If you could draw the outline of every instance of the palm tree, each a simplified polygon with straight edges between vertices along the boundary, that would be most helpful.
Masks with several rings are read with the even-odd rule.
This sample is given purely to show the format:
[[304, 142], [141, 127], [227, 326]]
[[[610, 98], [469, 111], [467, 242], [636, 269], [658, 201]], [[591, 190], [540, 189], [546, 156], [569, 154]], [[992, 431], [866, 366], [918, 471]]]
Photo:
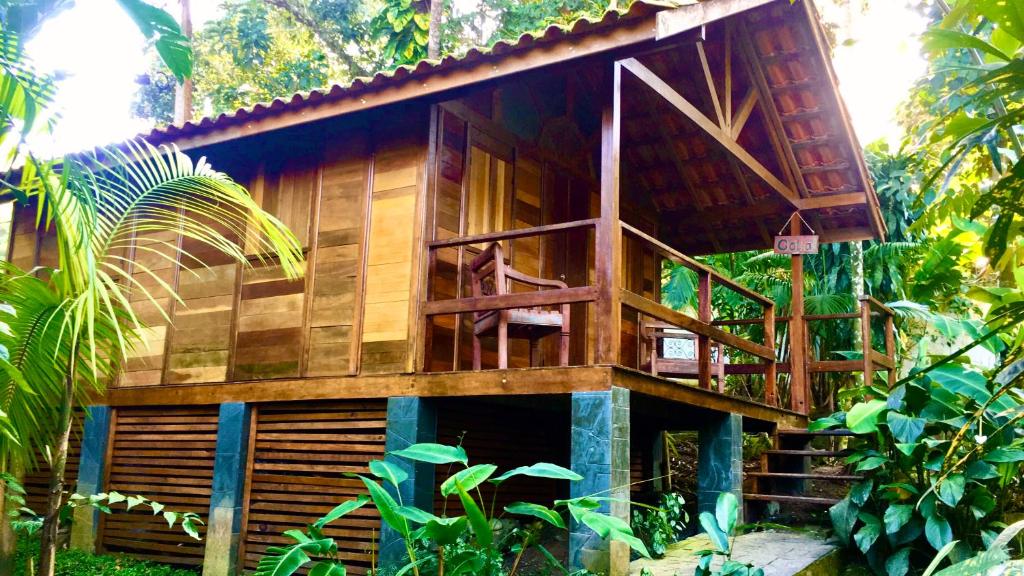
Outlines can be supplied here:
[[[36, 226], [53, 237], [58, 251], [56, 267], [23, 271], [11, 263], [0, 263], [0, 474], [11, 469], [32, 469], [40, 452], [51, 466], [50, 490], [41, 533], [40, 576], [53, 576], [60, 507], [66, 495], [64, 474], [75, 403], [102, 392], [133, 348], [144, 344], [145, 325], [139, 320], [140, 308], [157, 305], [151, 290], [160, 290], [181, 302], [169, 284], [131, 256], [143, 253], [190, 267], [205, 267], [196, 250], [186, 254], [182, 245], [201, 246], [203, 254], [223, 254], [244, 266], [251, 266], [253, 253], [258, 261], [275, 260], [290, 279], [303, 274], [302, 250], [293, 234], [278, 220], [260, 208], [245, 189], [201, 159], [195, 162], [175, 148], [157, 148], [139, 140], [93, 153], [40, 162], [24, 149], [25, 137], [46, 118], [54, 84], [35, 72], [23, 52], [17, 35], [0, 25], [0, 152], [6, 154], [6, 166], [20, 166], [1, 181], [0, 199], [10, 199], [35, 208]], [[165, 45], [175, 39], [173, 18], [137, 0], [119, 0], [148, 36], [155, 36], [165, 60], [180, 71], [192, 63], [187, 44]]]

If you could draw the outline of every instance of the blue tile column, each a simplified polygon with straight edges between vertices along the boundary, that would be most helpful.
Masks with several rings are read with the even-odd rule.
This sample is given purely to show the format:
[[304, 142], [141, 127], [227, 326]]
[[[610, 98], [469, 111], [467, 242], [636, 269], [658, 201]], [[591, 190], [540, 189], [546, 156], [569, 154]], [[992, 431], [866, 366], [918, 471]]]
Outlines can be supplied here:
[[708, 417], [698, 430], [698, 453], [697, 488], [698, 512], [714, 512], [717, 499], [720, 492], [732, 491], [742, 505], [743, 500], [742, 487], [743, 480], [742, 465], [743, 431], [741, 415], [717, 414]]
[[251, 405], [237, 402], [220, 404], [212, 491], [206, 536], [203, 576], [234, 576], [238, 571], [238, 549], [241, 530], [244, 478], [247, 463], [251, 415]]
[[[630, 398], [628, 389], [613, 387], [610, 391], [572, 393], [571, 438], [571, 469], [584, 477], [582, 481], [570, 484], [570, 496], [574, 498], [591, 495], [615, 498], [622, 501], [601, 504], [601, 511], [629, 522], [630, 446]], [[592, 531], [579, 523], [573, 522], [570, 528], [569, 561], [571, 569], [586, 569], [598, 573], [607, 573], [609, 568], [609, 546]]]
[[[430, 400], [416, 397], [393, 397], [388, 399], [386, 440], [385, 446], [388, 453], [419, 443], [436, 442], [437, 418], [436, 408]], [[405, 505], [411, 505], [433, 512], [434, 466], [422, 463], [414, 463], [407, 460], [387, 455], [386, 460], [404, 469], [410, 477], [400, 485], [397, 492], [388, 485], [389, 491]], [[400, 567], [408, 562], [407, 553], [401, 535], [382, 522], [379, 551], [380, 565], [384, 567]]]
[[[82, 443], [77, 486], [71, 486], [75, 492], [87, 496], [102, 492], [108, 443], [110, 431], [111, 411], [110, 406], [89, 406], [86, 410], [86, 417], [83, 428]], [[80, 507], [75, 509], [71, 533], [71, 547], [92, 553], [96, 551], [97, 530], [99, 523], [99, 511], [91, 507]]]

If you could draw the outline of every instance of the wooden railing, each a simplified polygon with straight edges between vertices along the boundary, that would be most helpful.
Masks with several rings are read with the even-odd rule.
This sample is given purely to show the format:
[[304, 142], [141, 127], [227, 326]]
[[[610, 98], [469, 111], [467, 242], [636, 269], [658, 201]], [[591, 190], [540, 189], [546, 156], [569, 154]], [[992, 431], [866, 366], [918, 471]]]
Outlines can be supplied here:
[[[662, 257], [682, 265], [695, 272], [698, 277], [698, 296], [697, 317], [694, 318], [630, 291], [623, 289], [620, 297], [622, 305], [659, 321], [667, 323], [697, 335], [697, 351], [698, 383], [701, 388], [711, 389], [711, 341], [740, 350], [761, 360], [761, 372], [765, 377], [765, 403], [777, 406], [775, 341], [775, 306], [772, 300], [723, 276], [709, 267], [685, 255], [657, 239], [623, 222], [621, 226], [624, 233], [644, 243]], [[764, 314], [761, 318], [733, 321], [764, 326], [764, 343], [758, 343], [721, 329], [724, 324], [714, 320], [711, 300], [712, 288], [715, 283], [761, 305]]]
[[[519, 308], [529, 308], [591, 302], [597, 300], [597, 289], [593, 286], [580, 286], [558, 289], [549, 289], [500, 295], [458, 298], [441, 300], [433, 300], [432, 291], [428, 291], [423, 313], [427, 318], [432, 316], [468, 313]], [[597, 218], [563, 223], [437, 240], [427, 242], [428, 256], [431, 269], [435, 269], [438, 250], [452, 248], [462, 248], [473, 245], [478, 245], [594, 228], [598, 222]]]
[[[805, 320], [809, 326], [811, 322], [818, 322], [842, 320], [860, 320], [862, 347], [862, 358], [854, 360], [810, 360], [808, 370], [812, 373], [863, 372], [865, 384], [870, 384], [876, 371], [887, 371], [887, 380], [891, 386], [897, 379], [897, 362], [895, 356], [895, 344], [894, 311], [874, 298], [867, 295], [860, 297], [858, 312], [824, 315], [806, 315]], [[882, 317], [884, 324], [884, 353], [875, 350], [873, 344], [872, 321], [876, 317]]]

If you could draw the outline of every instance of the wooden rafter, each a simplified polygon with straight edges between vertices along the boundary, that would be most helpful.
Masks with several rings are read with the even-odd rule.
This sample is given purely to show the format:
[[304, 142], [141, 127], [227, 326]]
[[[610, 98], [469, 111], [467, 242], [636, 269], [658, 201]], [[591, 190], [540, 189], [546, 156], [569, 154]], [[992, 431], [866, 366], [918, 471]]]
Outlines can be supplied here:
[[648, 68], [633, 57], [621, 61], [622, 66], [629, 71], [638, 79], [661, 96], [721, 145], [724, 149], [752, 172], [767, 183], [776, 193], [795, 207], [799, 199], [797, 193], [777, 178], [762, 164], [746, 150], [727, 132], [706, 116], [696, 107]]
[[747, 92], [743, 99], [737, 112], [731, 123], [731, 134], [734, 139], [738, 139], [759, 100], [757, 91], [752, 87]]

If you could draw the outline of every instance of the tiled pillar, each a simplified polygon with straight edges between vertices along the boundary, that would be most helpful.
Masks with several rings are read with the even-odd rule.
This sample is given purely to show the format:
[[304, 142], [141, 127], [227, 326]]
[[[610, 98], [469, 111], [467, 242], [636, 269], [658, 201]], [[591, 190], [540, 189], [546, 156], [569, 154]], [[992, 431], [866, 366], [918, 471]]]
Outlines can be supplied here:
[[[88, 406], [84, 423], [77, 486], [69, 486], [77, 493], [88, 496], [102, 492], [111, 419], [111, 410], [109, 406]], [[71, 535], [71, 548], [95, 553], [100, 511], [92, 507], [77, 507], [74, 512]]]
[[[403, 449], [413, 444], [435, 442], [437, 426], [436, 407], [428, 400], [416, 397], [393, 397], [388, 399], [386, 443], [386, 451], [390, 452]], [[433, 512], [434, 466], [423, 463], [414, 463], [404, 459], [387, 456], [386, 459], [405, 470], [410, 477], [399, 486], [398, 494], [386, 483], [390, 492], [404, 504], [418, 507], [429, 512]], [[400, 535], [382, 522], [379, 557], [381, 566], [388, 567], [402, 566], [408, 561], [404, 544]]]
[[742, 415], [716, 414], [708, 416], [698, 432], [698, 457], [697, 484], [698, 512], [714, 512], [718, 496], [721, 492], [732, 491], [742, 505], [742, 485], [743, 481], [742, 462], [743, 435], [742, 424]]
[[247, 464], [251, 414], [251, 405], [238, 402], [220, 404], [212, 493], [205, 542], [205, 555], [202, 576], [234, 576], [238, 571], [238, 549], [241, 529], [244, 477]]
[[[601, 511], [629, 522], [630, 444], [630, 390], [614, 387], [609, 391], [576, 393], [572, 394], [571, 447], [571, 469], [583, 476], [583, 481], [571, 483], [570, 496], [574, 498], [591, 495], [615, 498], [621, 501], [602, 504]], [[569, 562], [572, 569], [585, 569], [599, 573], [607, 573], [609, 568], [609, 547], [592, 530], [574, 522], [571, 527], [569, 546]]]

